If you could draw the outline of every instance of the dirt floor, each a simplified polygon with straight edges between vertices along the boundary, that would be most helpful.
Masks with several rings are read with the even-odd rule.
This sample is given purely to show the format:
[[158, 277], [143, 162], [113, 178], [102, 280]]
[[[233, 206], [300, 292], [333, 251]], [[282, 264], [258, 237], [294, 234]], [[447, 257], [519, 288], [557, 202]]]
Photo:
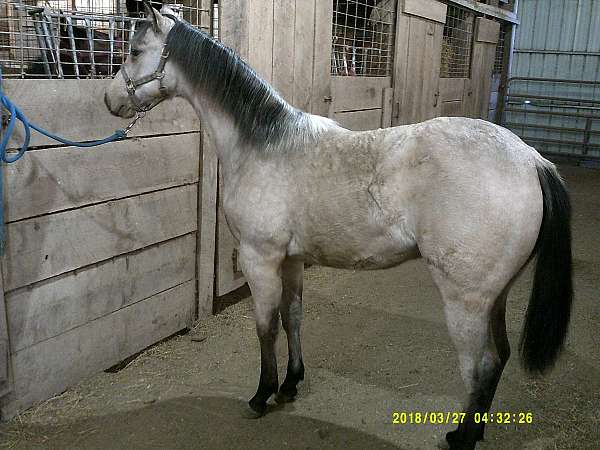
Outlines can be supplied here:
[[[150, 349], [116, 373], [101, 373], [0, 427], [0, 448], [130, 449], [253, 448], [434, 448], [453, 425], [392, 425], [392, 412], [459, 412], [462, 389], [455, 352], [449, 340], [443, 318], [439, 296], [422, 261], [414, 261], [397, 268], [378, 272], [355, 272], [313, 267], [306, 271], [303, 341], [307, 377], [296, 402], [280, 407], [274, 405], [265, 417], [256, 421], [242, 417], [248, 398], [254, 393], [259, 373], [259, 351], [254, 329], [252, 304], [246, 289], [236, 293], [241, 300], [201, 323], [187, 335], [180, 335]], [[552, 373], [543, 379], [531, 379], [521, 370], [515, 350], [505, 371], [492, 410], [496, 411], [533, 413], [533, 423], [520, 425], [488, 425], [486, 439], [477, 448], [591, 449], [600, 447], [600, 171], [563, 166], [574, 200], [574, 242], [576, 297], [567, 349]], [[528, 270], [514, 287], [509, 298], [507, 317], [512, 348], [516, 349], [532, 278]], [[280, 380], [284, 377], [286, 355], [285, 338], [279, 340]]]

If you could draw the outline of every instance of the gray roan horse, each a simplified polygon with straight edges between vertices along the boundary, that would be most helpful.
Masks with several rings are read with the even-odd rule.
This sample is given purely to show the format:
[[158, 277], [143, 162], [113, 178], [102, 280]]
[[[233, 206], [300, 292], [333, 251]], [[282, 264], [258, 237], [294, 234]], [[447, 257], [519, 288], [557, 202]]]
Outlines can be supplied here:
[[[131, 55], [106, 91], [105, 102], [112, 114], [127, 118], [168, 98], [183, 97], [192, 104], [215, 143], [223, 174], [223, 205], [229, 226], [239, 243], [239, 260], [252, 292], [261, 351], [261, 372], [258, 390], [248, 404], [256, 417], [265, 414], [272, 393], [278, 402], [294, 400], [297, 383], [304, 378], [300, 339], [303, 268], [304, 261], [333, 267], [371, 270], [391, 267], [414, 258], [423, 257], [442, 296], [449, 333], [457, 349], [461, 372], [467, 391], [464, 422], [446, 436], [451, 448], [474, 448], [477, 441], [483, 439], [484, 424], [475, 423], [474, 414], [488, 411], [510, 351], [505, 326], [505, 303], [509, 289], [530, 258], [537, 256], [533, 289], [520, 345], [525, 368], [536, 373], [551, 368], [563, 345], [568, 326], [572, 296], [569, 197], [554, 166], [508, 130], [484, 121], [464, 118], [438, 118], [423, 123], [364, 132], [352, 132], [325, 118], [305, 113], [288, 104], [231, 50], [177, 18], [166, 7], [160, 11], [148, 9], [149, 21], [137, 31], [132, 41]], [[285, 381], [279, 386], [274, 348], [280, 317], [288, 339], [289, 357]]]

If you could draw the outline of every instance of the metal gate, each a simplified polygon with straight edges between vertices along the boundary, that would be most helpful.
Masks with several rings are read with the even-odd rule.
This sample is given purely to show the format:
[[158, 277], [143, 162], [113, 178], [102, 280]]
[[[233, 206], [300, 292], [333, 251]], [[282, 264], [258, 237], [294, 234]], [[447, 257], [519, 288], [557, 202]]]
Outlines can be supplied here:
[[600, 2], [592, 0], [576, 0], [572, 1], [550, 0], [542, 2], [531, 0], [521, 0], [519, 6], [521, 25], [516, 32], [516, 39], [508, 94], [502, 123], [543, 153], [580, 159], [595, 159], [600, 157], [600, 28], [597, 21], [600, 16]]

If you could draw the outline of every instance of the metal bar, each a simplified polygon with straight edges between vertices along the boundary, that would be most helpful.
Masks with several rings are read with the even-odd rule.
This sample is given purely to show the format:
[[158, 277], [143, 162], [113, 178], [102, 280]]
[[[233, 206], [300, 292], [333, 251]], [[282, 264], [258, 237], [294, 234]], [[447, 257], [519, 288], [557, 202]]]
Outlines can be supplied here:
[[586, 80], [557, 79], [551, 78], [527, 77], [511, 77], [508, 81], [509, 83], [515, 81], [520, 81], [543, 82], [560, 83], [573, 84], [579, 84], [600, 85], [600, 81]]
[[109, 58], [109, 76], [113, 76], [114, 53], [114, 38], [115, 26], [115, 22], [114, 18], [111, 17], [109, 21], [109, 30], [108, 32], [109, 36], [109, 47], [110, 51]]
[[40, 48], [40, 52], [44, 69], [45, 75], [52, 79], [52, 72], [51, 74], [46, 48], [46, 44], [44, 36], [44, 31], [41, 23], [39, 19], [36, 20], [35, 16], [39, 16], [39, 12], [38, 14], [31, 14], [33, 20], [34, 28], [36, 31], [36, 37]]
[[84, 21], [86, 25], [86, 33], [88, 40], [89, 49], [90, 55], [90, 73], [92, 77], [96, 75], [95, 57], [94, 50], [94, 42], [92, 28], [91, 20], [85, 16]]
[[517, 49], [513, 52], [517, 53], [528, 54], [543, 54], [556, 55], [579, 56], [590, 56], [595, 57], [600, 56], [600, 52], [573, 51], [549, 50], [522, 49]]
[[[550, 139], [530, 137], [521, 137], [522, 140], [527, 141], [531, 141], [548, 144], [555, 145], [565, 145], [572, 146], [583, 147], [586, 145], [582, 142], [574, 141], [566, 141], [562, 140]], [[600, 148], [600, 144], [589, 144], [588, 148]]]
[[528, 106], [532, 106], [542, 108], [551, 108], [574, 109], [585, 110], [596, 111], [600, 111], [600, 107], [586, 106], [573, 105], [555, 104], [547, 103], [549, 104], [542, 104], [530, 102], [524, 103], [526, 102], [515, 102], [507, 101], [507, 104], [518, 105], [527, 104]]
[[536, 114], [554, 116], [576, 117], [579, 118], [590, 118], [595, 120], [599, 120], [600, 116], [596, 116], [585, 114], [570, 113], [564, 112], [564, 113], [548, 111], [538, 110], [530, 110], [519, 108], [508, 108], [504, 111], [509, 112], [532, 114]]
[[[515, 122], [507, 122], [503, 124], [506, 127], [519, 127], [528, 128], [541, 129], [560, 132], [567, 132], [582, 133], [586, 130], [583, 128], [573, 128], [552, 126], [548, 125], [528, 124], [523, 123], [523, 124]], [[600, 131], [596, 132], [600, 134]]]
[[73, 29], [72, 21], [70, 16], [66, 16], [67, 30], [71, 48], [71, 50], [76, 78], [80, 78], [79, 67], [77, 56], [77, 50], [74, 36]]
[[532, 95], [524, 93], [509, 93], [508, 98], [514, 97], [515, 98], [526, 98], [546, 100], [551, 100], [571, 102], [590, 103], [596, 104], [600, 104], [600, 100], [577, 99], [573, 98], [565, 97], [561, 97], [538, 95]]
[[587, 118], [586, 123], [584, 135], [584, 145], [583, 152], [586, 156], [588, 152], [589, 147], [593, 147], [593, 144], [590, 144], [591, 136], [592, 123], [592, 119]]
[[[54, 53], [54, 60], [56, 67], [58, 78], [64, 78], [62, 67], [60, 60], [60, 42], [56, 40], [55, 36], [54, 36], [52, 19], [47, 16], [43, 14], [44, 21], [46, 25], [48, 32], [47, 38], [51, 44], [51, 49]], [[60, 22], [58, 22], [59, 26], [60, 28]], [[59, 31], [59, 37], [60, 35], [60, 29]]]

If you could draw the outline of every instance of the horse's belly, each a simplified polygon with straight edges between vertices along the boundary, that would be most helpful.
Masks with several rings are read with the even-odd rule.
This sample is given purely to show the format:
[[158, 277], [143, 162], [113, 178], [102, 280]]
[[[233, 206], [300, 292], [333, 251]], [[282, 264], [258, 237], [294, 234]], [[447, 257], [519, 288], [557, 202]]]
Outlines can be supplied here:
[[361, 240], [357, 239], [357, 236], [338, 236], [321, 239], [312, 240], [296, 249], [290, 249], [291, 254], [295, 253], [303, 257], [305, 261], [315, 264], [337, 268], [361, 270], [372, 270], [388, 268], [398, 265], [406, 261], [420, 256], [416, 243], [412, 242], [401, 242], [392, 238], [388, 235]]

